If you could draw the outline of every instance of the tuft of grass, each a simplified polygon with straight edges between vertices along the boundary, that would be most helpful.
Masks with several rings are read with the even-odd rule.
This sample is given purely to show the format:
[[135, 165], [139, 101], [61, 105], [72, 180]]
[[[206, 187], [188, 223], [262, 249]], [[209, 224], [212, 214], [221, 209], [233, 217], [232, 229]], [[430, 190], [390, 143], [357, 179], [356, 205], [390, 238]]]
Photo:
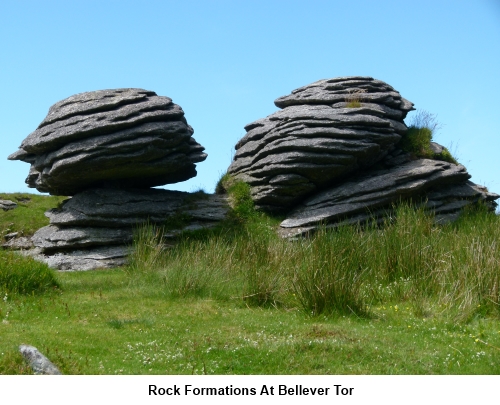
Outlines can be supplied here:
[[451, 153], [447, 148], [443, 148], [442, 152], [438, 154], [434, 154], [433, 158], [439, 160], [445, 161], [451, 163], [458, 164], [458, 162], [457, 160]]
[[352, 90], [352, 89], [348, 91], [348, 95], [345, 98], [345, 107], [348, 108], [358, 108], [362, 106], [362, 100], [363, 96], [366, 92], [366, 90], [364, 89], [358, 89]]
[[415, 157], [422, 158], [432, 158], [434, 154], [430, 146], [432, 139], [432, 130], [426, 127], [419, 128], [421, 127], [410, 126], [407, 131], [405, 135], [401, 138], [400, 143], [401, 148], [406, 152], [412, 153]]
[[22, 256], [17, 253], [0, 251], [0, 290], [6, 294], [40, 294], [60, 287], [54, 272], [46, 264], [38, 262], [31, 258]]
[[167, 248], [158, 230], [144, 230], [149, 237], [136, 241], [136, 251], [126, 272], [139, 276], [130, 282], [148, 282], [158, 285], [160, 290], [172, 297], [208, 297], [220, 299], [238, 299], [246, 305], [298, 308], [312, 315], [342, 315], [371, 316], [366, 308], [374, 303], [386, 303], [394, 301], [409, 302], [416, 312], [425, 315], [429, 302], [437, 302], [448, 307], [447, 313], [456, 318], [466, 318], [477, 312], [478, 304], [485, 315], [499, 315], [500, 258], [497, 240], [500, 240], [500, 218], [487, 210], [472, 211], [464, 215], [459, 224], [440, 227], [434, 225], [432, 216], [409, 204], [399, 204], [385, 226], [343, 227], [333, 231], [321, 230], [308, 239], [296, 241], [281, 240], [275, 233], [280, 220], [255, 212], [239, 222], [227, 222], [225, 226], [198, 235], [194, 233], [182, 236], [178, 245]]
[[443, 148], [442, 153], [434, 153], [431, 147], [431, 143], [433, 137], [442, 126], [437, 120], [437, 116], [421, 109], [413, 118], [405, 135], [401, 138], [400, 143], [401, 148], [406, 152], [412, 153], [417, 158], [425, 158], [445, 161], [451, 163], [458, 164], [457, 160], [455, 159], [447, 148]]
[[334, 233], [322, 230], [310, 241], [304, 242], [294, 269], [293, 280], [293, 289], [303, 310], [307, 313], [316, 316], [323, 314], [330, 314], [366, 316], [366, 304], [360, 292], [363, 281], [364, 271], [360, 255], [364, 252], [356, 244], [359, 230], [354, 227], [341, 227]]

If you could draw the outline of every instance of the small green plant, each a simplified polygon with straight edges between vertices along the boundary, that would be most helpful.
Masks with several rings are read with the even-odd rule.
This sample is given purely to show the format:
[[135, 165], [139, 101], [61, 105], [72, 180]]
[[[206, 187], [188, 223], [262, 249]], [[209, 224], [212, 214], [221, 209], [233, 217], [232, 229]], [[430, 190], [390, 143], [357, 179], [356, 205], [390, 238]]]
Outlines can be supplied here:
[[414, 115], [406, 133], [402, 138], [400, 142], [401, 148], [406, 152], [413, 154], [415, 158], [425, 158], [446, 161], [451, 163], [458, 164], [457, 160], [453, 157], [447, 148], [445, 148], [439, 153], [435, 153], [432, 148], [431, 144], [433, 137], [442, 126], [437, 120], [437, 116], [424, 110], [420, 110]]
[[366, 93], [366, 89], [349, 89], [348, 94], [345, 98], [346, 108], [358, 108], [362, 106], [361, 102], [362, 100], [362, 95]]
[[22, 256], [16, 253], [0, 251], [0, 291], [9, 294], [39, 294], [60, 287], [59, 283], [56, 278], [54, 273], [46, 264], [38, 262], [31, 258]]
[[433, 158], [439, 160], [445, 161], [451, 163], [458, 164], [458, 162], [453, 156], [447, 148], [443, 148], [443, 149], [440, 154], [435, 154]]
[[401, 140], [400, 143], [401, 148], [406, 152], [412, 153], [415, 157], [420, 158], [432, 158], [434, 154], [431, 148], [430, 144], [432, 140], [432, 131], [428, 128], [424, 127], [420, 128], [421, 127], [410, 126], [408, 130]]
[[250, 186], [244, 182], [226, 173], [221, 178], [218, 182], [215, 189], [216, 193], [221, 194], [227, 193], [229, 196], [229, 201], [232, 208], [232, 213], [229, 215], [233, 218], [241, 221], [248, 219], [256, 214], [256, 212], [252, 198]]

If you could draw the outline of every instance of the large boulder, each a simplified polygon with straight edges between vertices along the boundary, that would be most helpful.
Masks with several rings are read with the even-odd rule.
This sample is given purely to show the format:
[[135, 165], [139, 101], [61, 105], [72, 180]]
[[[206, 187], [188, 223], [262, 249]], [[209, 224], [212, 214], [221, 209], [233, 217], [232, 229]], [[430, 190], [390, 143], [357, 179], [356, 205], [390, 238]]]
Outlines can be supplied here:
[[86, 270], [102, 267], [116, 267], [125, 263], [136, 232], [140, 226], [145, 224], [160, 225], [166, 230], [163, 234], [164, 241], [174, 243], [176, 237], [186, 231], [214, 227], [225, 218], [229, 208], [226, 197], [220, 195], [174, 191], [158, 189], [134, 190], [100, 189], [89, 189], [64, 202], [60, 208], [51, 210], [46, 213], [50, 220], [50, 224], [38, 230], [31, 238], [35, 248], [33, 256], [60, 270]]
[[275, 103], [281, 110], [246, 126], [247, 133], [237, 144], [235, 157], [228, 170], [229, 174], [248, 183], [256, 206], [267, 211], [276, 212], [287, 210], [308, 196], [342, 179], [358, 170], [367, 168], [383, 159], [408, 130], [403, 120], [408, 112], [413, 109], [413, 104], [404, 98], [388, 84], [370, 77], [343, 77], [319, 81], [293, 91], [290, 95], [278, 98]]
[[464, 166], [436, 160], [419, 159], [388, 168], [372, 170], [354, 177], [345, 182], [322, 191], [307, 199], [293, 210], [280, 225], [279, 234], [288, 238], [303, 235], [314, 231], [321, 227], [335, 227], [346, 224], [366, 223], [374, 220], [382, 222], [392, 211], [396, 203], [407, 200], [423, 204], [424, 208], [434, 213], [436, 222], [445, 223], [456, 219], [465, 206], [482, 201], [493, 211], [496, 206], [495, 200], [500, 196], [489, 192], [484, 188], [468, 181], [470, 177]]
[[205, 160], [204, 148], [192, 138], [193, 130], [187, 123], [182, 108], [167, 97], [157, 96], [154, 92], [141, 89], [129, 88], [88, 92], [74, 95], [55, 104], [50, 108], [47, 116], [33, 133], [24, 140], [17, 152], [9, 156], [9, 160], [21, 160], [32, 164], [26, 183], [41, 192], [48, 192], [54, 195], [72, 195], [92, 187], [108, 187], [145, 188], [183, 181], [196, 176], [195, 163]]

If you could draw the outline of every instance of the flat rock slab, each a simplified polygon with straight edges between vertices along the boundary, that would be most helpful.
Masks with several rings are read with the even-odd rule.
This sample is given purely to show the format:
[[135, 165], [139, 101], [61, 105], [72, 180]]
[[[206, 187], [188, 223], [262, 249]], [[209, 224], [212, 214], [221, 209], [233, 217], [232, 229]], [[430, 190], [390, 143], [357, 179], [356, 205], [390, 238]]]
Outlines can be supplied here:
[[423, 159], [406, 163], [397, 167], [375, 171], [361, 175], [344, 183], [327, 189], [306, 200], [290, 213], [280, 225], [279, 234], [288, 238], [306, 234], [322, 226], [335, 227], [344, 224], [362, 223], [382, 218], [391, 212], [393, 204], [407, 199], [422, 199], [427, 201], [425, 207], [434, 211], [439, 222], [445, 222], [455, 219], [457, 214], [467, 205], [481, 200], [493, 208], [497, 206], [494, 201], [500, 197], [496, 194], [488, 192], [468, 180], [470, 176], [463, 166], [435, 160]]
[[62, 227], [74, 226], [116, 228], [133, 227], [146, 222], [155, 223], [165, 225], [171, 222], [175, 228], [175, 222], [185, 217], [192, 221], [218, 222], [224, 219], [229, 208], [226, 197], [214, 194], [192, 193], [160, 189], [136, 190], [110, 189], [90, 189], [76, 195], [63, 203], [60, 209], [54, 209], [45, 213], [50, 220], [50, 224]]
[[18, 206], [17, 205], [15, 202], [8, 200], [1, 200], [0, 198], [0, 209], [3, 209], [1, 210], [6, 211], [14, 209]]
[[195, 163], [205, 160], [207, 155], [203, 152], [204, 148], [192, 138], [193, 130], [187, 123], [182, 108], [167, 97], [157, 96], [154, 92], [141, 89], [115, 89], [83, 93], [72, 96], [53, 105], [39, 127], [24, 140], [17, 152], [9, 156], [9, 160], [20, 160], [31, 164], [30, 172], [26, 181], [28, 186], [55, 195], [72, 195], [91, 187], [101, 186], [146, 188], [183, 181], [196, 176]]
[[227, 173], [250, 184], [252, 197], [257, 207], [272, 212], [286, 211], [308, 196], [360, 170], [366, 169], [385, 158], [407, 131], [403, 119], [414, 105], [403, 98], [390, 86], [383, 82], [367, 77], [349, 77], [320, 81], [293, 91], [291, 95], [278, 98], [274, 104], [284, 109], [245, 126], [247, 133], [235, 146], [236, 152]]
[[60, 208], [51, 210], [46, 213], [50, 220], [50, 224], [38, 230], [31, 239], [34, 246], [33, 257], [46, 263], [51, 267], [61, 270], [87, 270], [97, 268], [107, 268], [121, 266], [127, 262], [127, 256], [131, 251], [135, 233], [140, 226], [148, 223], [162, 226], [165, 230], [162, 236], [170, 244], [174, 244], [177, 237], [184, 232], [214, 227], [225, 218], [229, 210], [229, 205], [225, 196], [201, 193], [190, 193], [158, 189], [141, 190], [91, 189], [78, 194], [64, 202]]
[[124, 265], [128, 262], [127, 258], [131, 251], [130, 247], [124, 246], [102, 246], [100, 247], [93, 247], [86, 249], [78, 249], [48, 254], [44, 253], [38, 248], [23, 252], [23, 254], [32, 257], [37, 260], [45, 263], [50, 267], [62, 271], [84, 271], [98, 269], [116, 268]]

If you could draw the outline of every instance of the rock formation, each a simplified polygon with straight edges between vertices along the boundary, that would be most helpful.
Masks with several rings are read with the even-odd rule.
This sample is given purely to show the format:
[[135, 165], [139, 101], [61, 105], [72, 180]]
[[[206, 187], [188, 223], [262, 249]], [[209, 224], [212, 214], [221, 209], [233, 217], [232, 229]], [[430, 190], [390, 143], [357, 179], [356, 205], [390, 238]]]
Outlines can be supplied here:
[[35, 247], [26, 253], [60, 270], [85, 270], [100, 267], [114, 267], [126, 263], [136, 228], [147, 222], [167, 227], [168, 231], [163, 237], [171, 239], [183, 231], [213, 226], [225, 217], [228, 207], [225, 197], [154, 189], [150, 187], [187, 180], [196, 175], [195, 163], [205, 160], [204, 148], [192, 138], [193, 130], [187, 123], [183, 110], [168, 97], [157, 96], [154, 92], [141, 89], [117, 89], [96, 91], [74, 95], [53, 105], [39, 127], [23, 141], [19, 150], [10, 156], [11, 160], [21, 160], [31, 164], [30, 173], [26, 181], [30, 187], [57, 195], [73, 196], [60, 207], [46, 213], [50, 220], [50, 225], [39, 229], [28, 243], [18, 247], [17, 239], [9, 239], [3, 246], [15, 249]]
[[196, 175], [195, 163], [205, 160], [204, 148], [192, 138], [193, 130], [187, 123], [183, 110], [168, 97], [157, 96], [154, 92], [141, 89], [118, 89], [89, 92], [74, 95], [55, 104], [50, 108], [47, 116], [33, 133], [24, 140], [17, 152], [9, 156], [9, 160], [21, 160], [32, 164], [26, 183], [41, 192], [48, 192], [54, 195], [72, 195], [93, 187], [120, 187], [147, 188], [186, 180]]
[[469, 181], [470, 176], [462, 165], [443, 161], [445, 148], [431, 141], [429, 149], [433, 154], [433, 159], [422, 159], [403, 149], [399, 143], [407, 131], [404, 119], [413, 106], [389, 85], [369, 77], [343, 77], [319, 81], [295, 90], [289, 95], [278, 98], [274, 104], [283, 109], [246, 126], [247, 133], [237, 144], [235, 157], [228, 170], [230, 175], [249, 184], [256, 207], [271, 212], [289, 213], [280, 226], [279, 233], [284, 237], [294, 237], [306, 234], [322, 226], [331, 227], [375, 220], [382, 221], [392, 210], [395, 203], [406, 199], [423, 204], [426, 209], [433, 211], [436, 222], [443, 223], [455, 220], [465, 206], [482, 201], [489, 209], [494, 210], [499, 196]]
[[323, 80], [295, 90], [290, 95], [278, 98], [274, 104], [284, 109], [245, 126], [247, 133], [237, 144], [235, 157], [228, 170], [229, 174], [251, 185], [251, 193], [257, 207], [272, 212], [285, 211], [302, 200], [305, 196], [310, 195], [329, 185], [337, 182], [358, 170], [369, 167], [384, 158], [407, 131], [403, 120], [409, 111], [413, 109], [413, 104], [404, 98], [388, 84], [370, 77], [344, 77], [335, 79]]
[[50, 225], [39, 229], [32, 237], [33, 244], [37, 249], [34, 253], [37, 258], [47, 262], [50, 266], [63, 270], [77, 269], [84, 270], [100, 267], [114, 267], [124, 264], [134, 238], [134, 233], [141, 224], [150, 223], [164, 226], [166, 230], [163, 237], [166, 242], [171, 241], [182, 232], [213, 227], [224, 219], [229, 208], [224, 196], [199, 193], [190, 193], [158, 189], [135, 190], [89, 189], [64, 202], [61, 208], [51, 210], [46, 213], [50, 220]]
[[[318, 228], [385, 220], [399, 201], [410, 200], [433, 212], [438, 223], [455, 220], [464, 207], [481, 201], [493, 211], [499, 196], [469, 181], [470, 176], [462, 165], [456, 164], [442, 145], [432, 142], [423, 155], [407, 149], [410, 134], [403, 120], [414, 105], [387, 84], [370, 77], [353, 76], [318, 81], [277, 99], [275, 103], [281, 110], [246, 126], [247, 134], [237, 143], [235, 157], [228, 170], [229, 177], [248, 183], [257, 209], [288, 214], [278, 230], [283, 237], [291, 238], [312, 232]], [[74, 196], [46, 214], [51, 224], [38, 230], [31, 239], [21, 240], [12, 234], [6, 236], [4, 246], [15, 249], [34, 248], [25, 253], [62, 270], [84, 270], [102, 267], [114, 267], [126, 263], [135, 230], [146, 223], [162, 225], [165, 231], [163, 238], [167, 244], [182, 232], [213, 227], [226, 217], [229, 209], [227, 196], [150, 189], [154, 186], [186, 180], [196, 175], [195, 163], [205, 160], [204, 148], [191, 137], [193, 130], [187, 123], [181, 108], [170, 99], [142, 89], [117, 89], [78, 94], [56, 103], [39, 127], [23, 141], [19, 150], [8, 158], [31, 163], [27, 184], [45, 193]], [[8, 209], [13, 207], [0, 200], [0, 208]]]
[[1, 208], [4, 212], [5, 211], [11, 210], [17, 207], [17, 205], [15, 202], [8, 200], [1, 200], [0, 198], [0, 210]]
[[321, 226], [334, 227], [345, 224], [366, 223], [375, 220], [383, 220], [392, 212], [394, 204], [411, 198], [416, 203], [422, 202], [425, 209], [432, 210], [435, 215], [435, 221], [442, 224], [457, 219], [459, 213], [465, 206], [482, 201], [495, 209], [494, 200], [500, 197], [467, 180], [470, 176], [462, 165], [427, 159], [418, 159], [390, 169], [379, 169], [354, 177], [343, 183], [326, 189], [309, 198], [294, 209], [280, 225], [279, 234], [284, 237], [294, 237], [306, 234]]

